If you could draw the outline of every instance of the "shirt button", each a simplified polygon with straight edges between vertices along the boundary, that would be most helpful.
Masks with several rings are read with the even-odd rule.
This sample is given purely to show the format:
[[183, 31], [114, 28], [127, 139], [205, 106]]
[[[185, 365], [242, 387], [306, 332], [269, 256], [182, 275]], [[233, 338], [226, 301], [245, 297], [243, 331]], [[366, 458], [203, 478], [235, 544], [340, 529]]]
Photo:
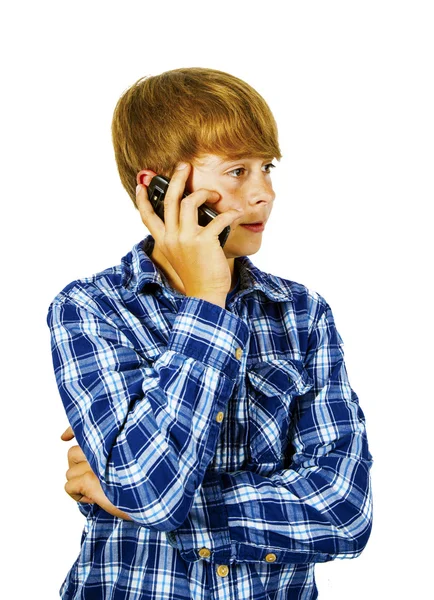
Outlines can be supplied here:
[[219, 565], [217, 569], [217, 574], [221, 577], [225, 577], [228, 575], [229, 571], [229, 567], [226, 565]]
[[205, 548], [201, 548], [199, 551], [199, 556], [202, 558], [208, 558], [211, 556], [211, 552], [209, 549]]
[[242, 356], [243, 352], [242, 348], [238, 347], [235, 351], [235, 355], [237, 360], [240, 360]]
[[220, 413], [219, 411], [216, 416], [216, 420], [219, 424], [220, 423], [223, 421], [224, 417], [224, 413], [220, 411]]
[[266, 554], [265, 561], [271, 563], [276, 561], [277, 560], [277, 556], [273, 553]]

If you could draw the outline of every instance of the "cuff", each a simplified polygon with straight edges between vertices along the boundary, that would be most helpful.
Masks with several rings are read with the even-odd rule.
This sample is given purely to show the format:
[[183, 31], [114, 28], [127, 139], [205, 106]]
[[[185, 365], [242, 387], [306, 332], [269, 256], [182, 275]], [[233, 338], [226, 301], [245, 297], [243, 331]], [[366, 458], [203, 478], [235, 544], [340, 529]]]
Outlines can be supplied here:
[[[250, 539], [251, 531], [247, 523], [248, 519], [230, 504], [225, 504], [224, 495], [224, 486], [229, 484], [231, 488], [234, 481], [228, 482], [232, 474], [207, 471], [199, 495], [195, 500], [189, 516], [180, 528], [168, 534], [169, 543], [178, 549], [183, 559], [189, 562], [201, 560], [216, 564], [227, 564], [235, 562], [269, 564], [303, 564], [328, 561], [332, 559], [331, 555], [315, 552], [306, 552], [288, 549], [288, 540], [284, 532], [278, 543], [274, 539], [270, 544], [266, 543], [268, 523], [264, 523], [264, 533], [261, 539]], [[275, 536], [279, 537], [278, 531]]]
[[188, 518], [182, 526], [170, 534], [172, 545], [176, 545], [183, 559], [189, 562], [194, 562], [201, 559], [211, 563], [224, 564], [234, 560], [228, 526], [228, 520], [222, 494], [220, 475], [215, 472], [207, 471], [201, 487]]
[[167, 349], [196, 359], [209, 366], [219, 369], [232, 379], [236, 379], [239, 373], [240, 359], [246, 347], [249, 336], [249, 331], [247, 326], [241, 318], [219, 306], [198, 298], [187, 297], [182, 303], [175, 319], [169, 338]]

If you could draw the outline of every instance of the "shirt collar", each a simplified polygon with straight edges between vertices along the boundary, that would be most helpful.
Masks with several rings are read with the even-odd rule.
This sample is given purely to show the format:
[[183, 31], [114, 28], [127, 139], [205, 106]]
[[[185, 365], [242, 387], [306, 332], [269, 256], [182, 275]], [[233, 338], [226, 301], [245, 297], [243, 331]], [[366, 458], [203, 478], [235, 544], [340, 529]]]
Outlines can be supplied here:
[[[181, 293], [171, 287], [167, 279], [150, 258], [155, 242], [151, 234], [144, 239], [133, 247], [133, 248], [122, 260], [122, 283], [126, 288], [135, 293], [141, 293], [146, 285], [158, 285], [173, 295], [178, 296], [183, 296]], [[254, 265], [246, 255], [235, 259], [240, 279], [239, 289], [236, 295], [244, 295], [258, 289], [272, 300], [277, 301], [292, 300], [292, 293], [288, 281], [262, 271]]]

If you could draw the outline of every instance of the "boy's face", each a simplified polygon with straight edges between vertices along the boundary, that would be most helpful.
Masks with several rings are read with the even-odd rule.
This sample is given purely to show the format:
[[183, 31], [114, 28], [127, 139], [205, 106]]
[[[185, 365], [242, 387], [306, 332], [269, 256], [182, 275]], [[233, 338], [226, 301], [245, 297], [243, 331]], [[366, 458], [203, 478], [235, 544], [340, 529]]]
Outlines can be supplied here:
[[231, 208], [243, 208], [244, 212], [241, 218], [231, 227], [231, 231], [224, 247], [224, 253], [228, 259], [256, 253], [260, 248], [262, 240], [262, 227], [257, 231], [243, 227], [247, 223], [261, 223], [266, 226], [275, 198], [270, 175], [272, 159], [248, 158], [237, 160], [230, 160], [214, 155], [209, 154], [201, 156], [193, 161], [191, 170], [186, 187], [190, 193], [202, 188], [217, 191], [221, 197], [219, 201], [210, 205], [219, 213]]

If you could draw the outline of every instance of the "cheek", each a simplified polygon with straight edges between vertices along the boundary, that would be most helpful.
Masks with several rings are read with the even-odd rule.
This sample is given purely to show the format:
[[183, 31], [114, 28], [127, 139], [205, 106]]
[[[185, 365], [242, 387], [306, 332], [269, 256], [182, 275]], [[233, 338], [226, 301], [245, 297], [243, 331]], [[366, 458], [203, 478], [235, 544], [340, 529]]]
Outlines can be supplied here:
[[215, 205], [217, 212], [223, 212], [229, 209], [234, 208], [238, 208], [242, 206], [243, 200], [243, 195], [241, 190], [233, 185], [228, 184], [222, 185], [221, 184], [215, 188], [221, 196], [221, 198]]

